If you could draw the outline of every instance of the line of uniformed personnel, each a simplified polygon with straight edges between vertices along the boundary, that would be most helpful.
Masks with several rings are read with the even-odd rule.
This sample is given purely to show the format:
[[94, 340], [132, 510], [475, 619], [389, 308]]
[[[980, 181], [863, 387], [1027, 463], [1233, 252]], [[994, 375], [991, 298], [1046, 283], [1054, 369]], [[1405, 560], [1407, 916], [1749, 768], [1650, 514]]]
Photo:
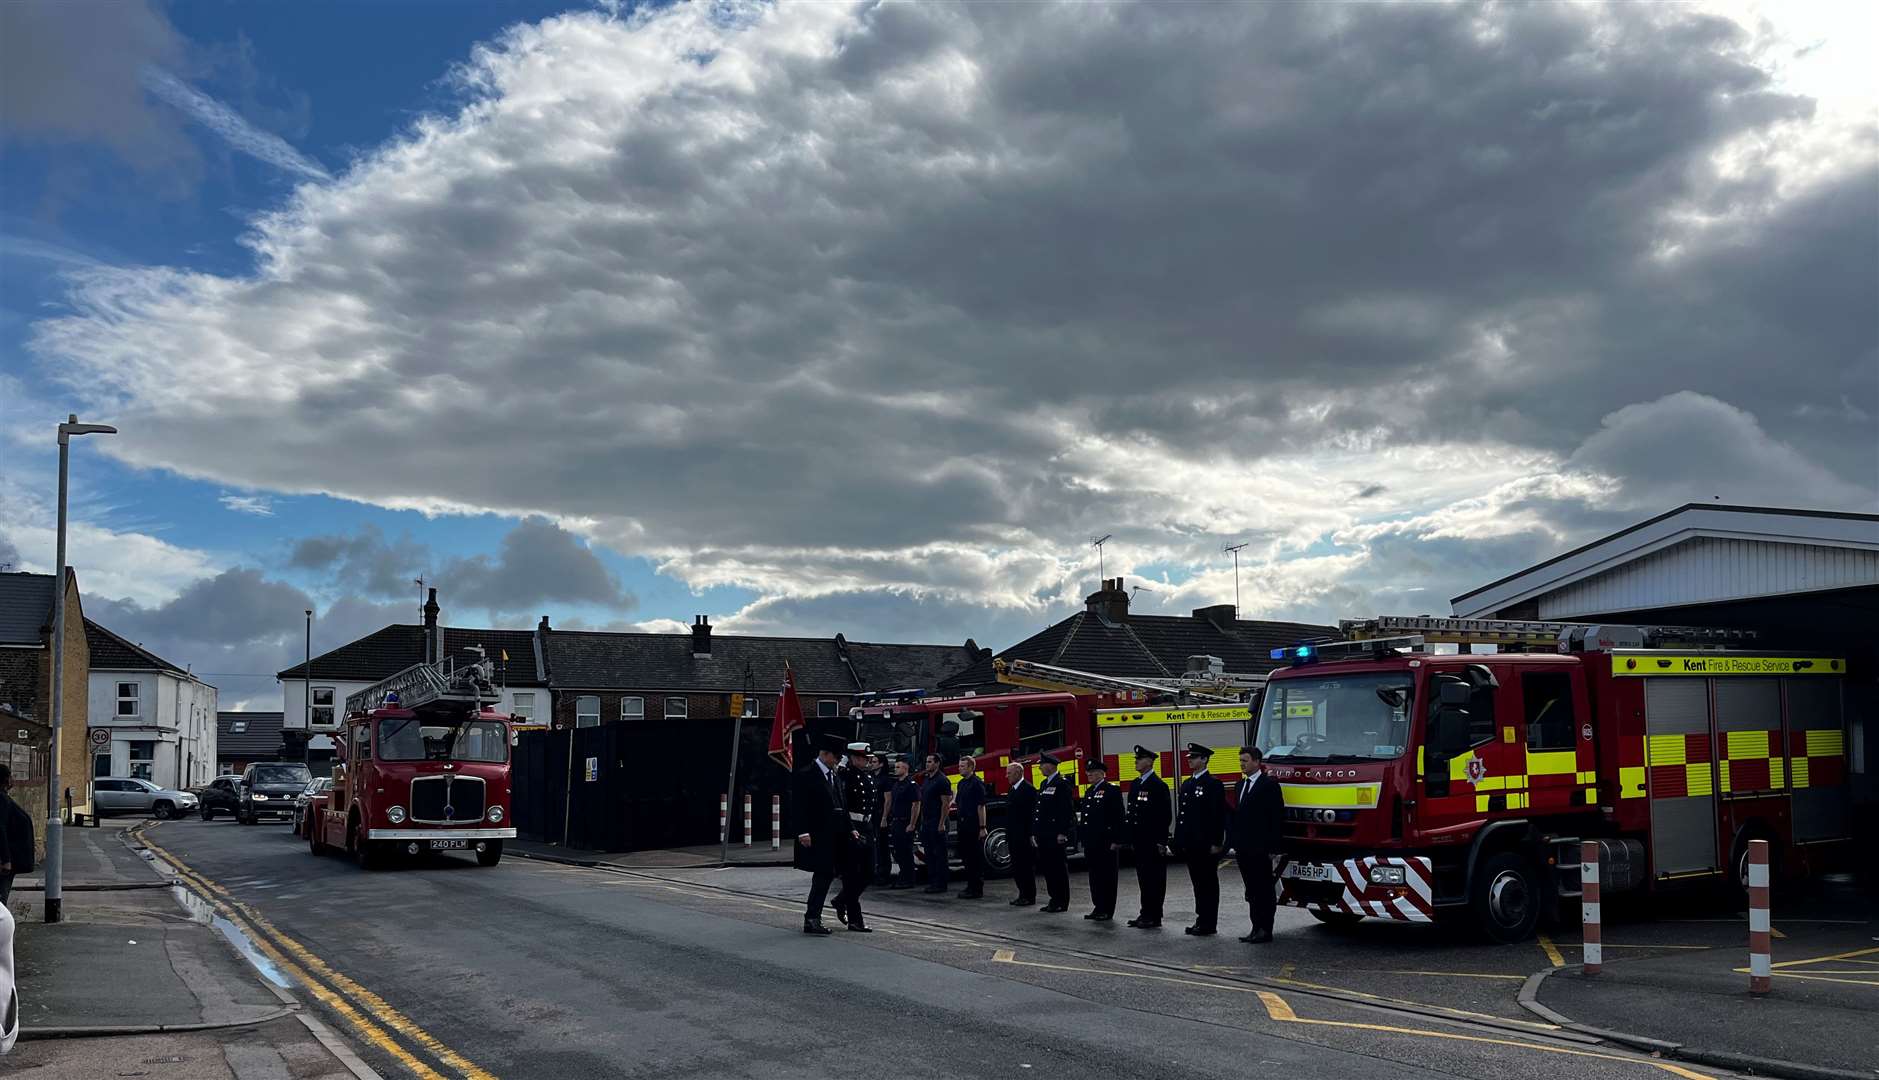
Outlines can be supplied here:
[[[1080, 799], [1072, 778], [1059, 772], [1060, 759], [1047, 753], [1038, 759], [1043, 781], [1033, 786], [1026, 765], [1010, 763], [1004, 817], [1018, 908], [1036, 905], [1036, 878], [1042, 876], [1047, 894], [1042, 913], [1065, 913], [1071, 904], [1067, 857], [1074, 838], [1085, 856], [1092, 906], [1085, 919], [1109, 922], [1116, 912], [1120, 851], [1130, 849], [1139, 888], [1141, 910], [1127, 925], [1148, 930], [1162, 926], [1168, 854], [1178, 854], [1192, 880], [1197, 916], [1185, 932], [1200, 937], [1216, 934], [1219, 900], [1218, 866], [1225, 851], [1234, 850], [1252, 923], [1246, 943], [1270, 942], [1275, 905], [1272, 859], [1279, 853], [1283, 804], [1278, 784], [1264, 773], [1262, 755], [1256, 747], [1242, 748], [1236, 797], [1229, 804], [1224, 783], [1208, 771], [1212, 749], [1192, 743], [1186, 749], [1188, 771], [1175, 798], [1154, 771], [1159, 755], [1143, 746], [1133, 748], [1138, 776], [1127, 795], [1107, 778], [1106, 764], [1097, 758], [1085, 763], [1090, 783]], [[917, 885], [914, 838], [923, 844], [927, 893], [948, 892], [947, 819], [954, 816], [966, 884], [958, 899], [982, 899], [989, 791], [970, 756], [959, 758], [956, 789], [937, 755], [928, 755], [918, 779], [907, 759], [896, 760], [891, 782], [879, 777], [880, 762], [867, 743], [818, 742], [818, 759], [796, 773], [792, 805], [803, 827], [796, 838], [795, 865], [813, 874], [803, 932], [827, 935], [820, 916], [829, 887], [838, 877], [842, 885], [830, 906], [850, 931], [869, 932], [859, 899], [870, 882], [901, 890]]]

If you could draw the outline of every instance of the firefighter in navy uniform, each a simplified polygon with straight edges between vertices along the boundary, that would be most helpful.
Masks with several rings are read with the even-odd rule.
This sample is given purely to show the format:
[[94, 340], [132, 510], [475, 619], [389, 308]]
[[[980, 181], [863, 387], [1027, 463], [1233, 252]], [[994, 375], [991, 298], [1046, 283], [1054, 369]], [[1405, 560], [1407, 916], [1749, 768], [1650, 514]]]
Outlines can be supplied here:
[[1069, 886], [1067, 866], [1067, 848], [1076, 820], [1076, 794], [1074, 782], [1057, 772], [1060, 760], [1052, 754], [1042, 754], [1038, 760], [1046, 778], [1038, 789], [1031, 833], [1036, 854], [1036, 866], [1045, 880], [1048, 902], [1040, 911], [1047, 913], [1062, 913], [1069, 909]]
[[1159, 755], [1137, 744], [1134, 753], [1138, 777], [1133, 783], [1129, 798], [1129, 838], [1138, 880], [1141, 908], [1140, 915], [1127, 924], [1133, 928], [1152, 929], [1161, 927], [1166, 888], [1167, 870], [1164, 859], [1172, 818], [1172, 809], [1169, 788], [1154, 772]]
[[851, 841], [839, 870], [841, 884], [832, 904], [836, 917], [852, 932], [869, 932], [859, 902], [861, 895], [872, 879], [874, 856], [875, 826], [879, 813], [880, 793], [876, 777], [866, 766], [871, 747], [865, 742], [847, 743], [847, 759], [837, 770], [837, 786], [849, 825]]
[[1180, 786], [1174, 834], [1175, 844], [1187, 866], [1194, 891], [1197, 914], [1196, 923], [1183, 931], [1189, 935], [1210, 936], [1216, 933], [1219, 902], [1218, 860], [1224, 849], [1224, 833], [1226, 814], [1224, 788], [1221, 782], [1206, 770], [1212, 751], [1199, 743], [1187, 746], [1188, 776]]
[[1084, 918], [1095, 921], [1108, 921], [1113, 918], [1118, 886], [1118, 853], [1125, 834], [1125, 802], [1120, 789], [1107, 781], [1106, 764], [1101, 758], [1092, 758], [1085, 764], [1091, 780], [1081, 805], [1079, 836], [1085, 856], [1093, 908]]
[[869, 774], [874, 778], [875, 792], [875, 804], [872, 816], [875, 826], [873, 862], [873, 886], [883, 887], [892, 883], [893, 867], [891, 834], [888, 830], [888, 794], [894, 782], [891, 772], [886, 766], [883, 756], [870, 751], [867, 761]]

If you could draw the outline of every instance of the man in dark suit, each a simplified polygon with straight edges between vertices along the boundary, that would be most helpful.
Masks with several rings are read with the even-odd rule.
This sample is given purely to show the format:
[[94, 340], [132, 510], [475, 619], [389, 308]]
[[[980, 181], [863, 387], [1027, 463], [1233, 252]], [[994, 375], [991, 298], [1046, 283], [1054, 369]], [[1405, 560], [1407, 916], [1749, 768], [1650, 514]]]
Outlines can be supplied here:
[[1125, 809], [1123, 795], [1116, 786], [1107, 782], [1106, 763], [1100, 758], [1092, 758], [1086, 764], [1091, 783], [1084, 795], [1079, 823], [1079, 837], [1084, 852], [1093, 907], [1084, 918], [1095, 921], [1108, 921], [1113, 917], [1118, 885], [1118, 853], [1124, 837]]
[[0, 764], [0, 906], [7, 902], [16, 875], [33, 871], [36, 839], [32, 819], [11, 797], [11, 771], [8, 765]]
[[803, 933], [824, 936], [831, 933], [821, 922], [821, 912], [834, 876], [842, 866], [853, 834], [837, 785], [835, 769], [839, 752], [844, 744], [838, 739], [826, 736], [818, 740], [816, 759], [795, 773], [792, 784], [792, 812], [799, 829], [793, 857], [794, 868], [813, 874], [804, 917]]
[[1222, 783], [1207, 771], [1212, 750], [1199, 744], [1189, 744], [1186, 757], [1189, 775], [1180, 786], [1174, 834], [1175, 844], [1187, 866], [1194, 892], [1197, 914], [1196, 923], [1184, 930], [1187, 935], [1210, 936], [1216, 933], [1219, 899], [1217, 862], [1224, 848], [1225, 798]]
[[1137, 778], [1133, 783], [1129, 798], [1129, 840], [1137, 874], [1141, 908], [1139, 916], [1128, 923], [1131, 927], [1151, 929], [1161, 927], [1167, 874], [1164, 856], [1172, 820], [1172, 807], [1168, 786], [1154, 772], [1159, 755], [1138, 744], [1134, 749]]
[[1243, 882], [1252, 924], [1251, 932], [1239, 940], [1248, 943], [1267, 943], [1273, 941], [1272, 928], [1276, 908], [1271, 858], [1280, 853], [1284, 810], [1282, 793], [1278, 782], [1263, 773], [1263, 754], [1255, 745], [1242, 748], [1240, 756], [1242, 779], [1239, 784], [1229, 832], [1230, 841]]
[[1029, 780], [1027, 766], [1020, 762], [1011, 762], [1007, 767], [1008, 792], [1004, 816], [1012, 879], [1017, 889], [1017, 897], [1008, 903], [1016, 908], [1035, 905], [1035, 850], [1031, 841], [1037, 791]]
[[1037, 792], [1031, 838], [1037, 855], [1037, 865], [1046, 883], [1048, 902], [1040, 911], [1047, 913], [1062, 913], [1069, 909], [1069, 885], [1067, 867], [1067, 848], [1076, 819], [1076, 792], [1072, 781], [1058, 772], [1059, 759], [1050, 754], [1041, 754], [1039, 761], [1046, 777]]

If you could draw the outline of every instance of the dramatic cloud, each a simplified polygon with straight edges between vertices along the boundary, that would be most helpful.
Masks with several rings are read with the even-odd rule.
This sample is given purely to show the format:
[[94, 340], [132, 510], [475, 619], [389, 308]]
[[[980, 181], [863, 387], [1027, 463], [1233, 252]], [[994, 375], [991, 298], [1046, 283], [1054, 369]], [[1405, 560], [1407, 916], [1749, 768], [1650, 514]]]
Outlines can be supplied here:
[[543, 518], [527, 518], [505, 535], [497, 556], [440, 557], [407, 534], [391, 540], [371, 525], [350, 536], [325, 535], [304, 538], [295, 544], [289, 558], [289, 567], [326, 574], [338, 587], [376, 598], [411, 596], [418, 578], [438, 587], [453, 609], [482, 609], [494, 616], [524, 614], [542, 605], [557, 602], [623, 611], [632, 609], [637, 602], [580, 538]]
[[[1794, 42], [1680, 5], [709, 5], [663, 8], [620, 19], [584, 12], [512, 29], [458, 71], [466, 101], [253, 222], [254, 272], [229, 278], [155, 267], [75, 270], [72, 314], [38, 323], [34, 346], [45, 367], [126, 430], [106, 451], [245, 490], [328, 493], [391, 507], [531, 515], [656, 564], [688, 584], [755, 588], [749, 625], [794, 625], [804, 611], [992, 609], [1018, 623], [1063, 610], [1093, 579], [1087, 537], [1114, 532], [1108, 566], [1155, 582], [1141, 603], [1170, 610], [1231, 596], [1221, 544], [1246, 539], [1241, 586], [1247, 612], [1304, 615], [1443, 589], [1684, 497], [1870, 506], [1876, 492], [1878, 150], [1863, 113], [1798, 93], [1782, 72]], [[458, 602], [511, 611], [535, 599], [626, 601], [584, 545], [535, 521], [498, 557], [456, 563]], [[320, 564], [371, 581], [370, 559], [335, 546]]]

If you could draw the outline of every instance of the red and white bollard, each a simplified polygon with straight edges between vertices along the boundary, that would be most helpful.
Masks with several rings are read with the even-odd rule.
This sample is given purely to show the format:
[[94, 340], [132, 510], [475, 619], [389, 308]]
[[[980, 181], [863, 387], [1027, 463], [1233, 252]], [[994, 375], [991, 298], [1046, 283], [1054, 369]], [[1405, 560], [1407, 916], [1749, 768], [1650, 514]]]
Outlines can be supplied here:
[[743, 800], [743, 846], [748, 847], [752, 846], [753, 838], [753, 798], [750, 793], [746, 793]]
[[728, 842], [728, 821], [729, 797], [727, 793], [720, 798], [720, 835], [721, 841]]
[[1751, 994], [1763, 994], [1770, 992], [1772, 984], [1769, 845], [1766, 840], [1751, 840], [1748, 845], [1747, 866], [1749, 909], [1750, 950], [1749, 969]]
[[1590, 976], [1600, 973], [1602, 962], [1602, 943], [1600, 889], [1599, 844], [1594, 841], [1583, 841], [1581, 853], [1582, 921], [1582, 974]]
[[770, 848], [773, 852], [780, 850], [781, 806], [780, 795], [772, 795], [771, 829]]

